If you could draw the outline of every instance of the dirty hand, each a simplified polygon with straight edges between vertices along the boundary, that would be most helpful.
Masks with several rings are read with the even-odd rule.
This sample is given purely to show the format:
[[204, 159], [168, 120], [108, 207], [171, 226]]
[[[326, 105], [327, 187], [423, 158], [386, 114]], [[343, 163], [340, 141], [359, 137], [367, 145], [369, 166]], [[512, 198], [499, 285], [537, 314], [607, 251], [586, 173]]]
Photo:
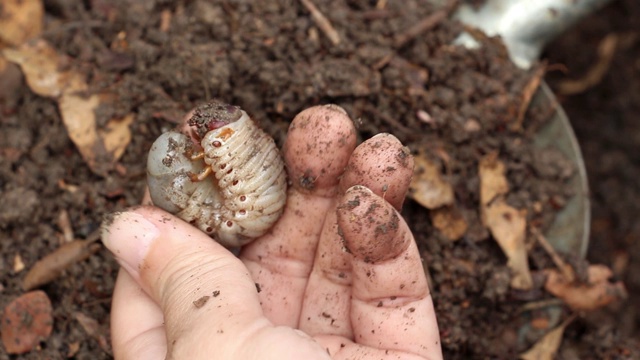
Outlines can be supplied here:
[[352, 122], [340, 107], [322, 106], [303, 111], [292, 123], [284, 150], [291, 185], [284, 214], [270, 232], [243, 248], [239, 259], [196, 228], [157, 208], [142, 207], [117, 214], [104, 224], [102, 240], [122, 265], [112, 303], [112, 340], [116, 359], [188, 358], [253, 359], [437, 359], [442, 358], [434, 309], [418, 251], [409, 228], [397, 211], [401, 207], [412, 175], [413, 161], [408, 151], [391, 135], [378, 135], [355, 148], [356, 136]]

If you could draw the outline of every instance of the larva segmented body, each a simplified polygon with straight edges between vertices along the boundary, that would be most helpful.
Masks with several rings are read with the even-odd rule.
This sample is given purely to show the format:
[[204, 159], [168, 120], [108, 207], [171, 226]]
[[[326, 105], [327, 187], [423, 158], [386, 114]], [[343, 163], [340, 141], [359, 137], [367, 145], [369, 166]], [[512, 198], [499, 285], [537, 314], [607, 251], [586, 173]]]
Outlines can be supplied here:
[[150, 151], [148, 162], [148, 180], [150, 192], [154, 204], [190, 222], [228, 247], [240, 246], [267, 232], [281, 216], [286, 199], [286, 175], [283, 161], [273, 139], [258, 127], [245, 112], [236, 107], [213, 102], [201, 111], [197, 109], [189, 124], [195, 127], [196, 137], [201, 138], [202, 153], [193, 150], [193, 142], [189, 136], [175, 131], [164, 133], [154, 143]]

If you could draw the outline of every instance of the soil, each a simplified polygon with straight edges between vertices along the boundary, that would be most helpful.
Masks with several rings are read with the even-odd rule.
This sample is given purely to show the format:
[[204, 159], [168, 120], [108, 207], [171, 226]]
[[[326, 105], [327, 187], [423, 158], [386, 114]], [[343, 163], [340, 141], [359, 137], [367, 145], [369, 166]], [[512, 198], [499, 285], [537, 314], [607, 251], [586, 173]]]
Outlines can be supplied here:
[[[0, 308], [21, 294], [25, 272], [39, 259], [57, 249], [64, 240], [64, 213], [68, 215], [75, 239], [89, 238], [106, 214], [140, 203], [144, 189], [146, 153], [158, 134], [173, 127], [189, 109], [213, 97], [241, 106], [282, 144], [289, 122], [296, 113], [314, 104], [335, 103], [344, 107], [356, 122], [362, 140], [382, 131], [393, 133], [414, 151], [437, 162], [454, 188], [457, 205], [470, 226], [463, 239], [454, 243], [434, 230], [427, 210], [410, 200], [403, 211], [422, 249], [430, 277], [446, 359], [515, 358], [541, 334], [523, 330], [538, 313], [521, 314], [521, 307], [528, 302], [550, 298], [539, 286], [525, 293], [510, 290], [505, 257], [480, 222], [477, 166], [480, 157], [495, 152], [505, 161], [512, 190], [507, 201], [515, 207], [527, 209], [528, 221], [543, 231], [573, 192], [566, 182], [576, 169], [559, 154], [535, 151], [529, 145], [534, 134], [549, 118], [548, 103], [529, 109], [520, 129], [513, 129], [526, 87], [542, 65], [525, 72], [513, 67], [498, 39], [481, 38], [482, 50], [467, 50], [449, 45], [463, 27], [419, 0], [388, 2], [384, 9], [376, 9], [376, 1], [315, 2], [337, 30], [341, 41], [334, 45], [324, 31], [315, 26], [306, 8], [297, 1], [223, 1], [47, 0], [43, 38], [72, 59], [70, 67], [88, 77], [92, 92], [113, 92], [117, 105], [97, 109], [98, 123], [134, 112], [131, 142], [115, 170], [101, 177], [92, 172], [69, 139], [54, 100], [33, 94], [15, 65], [0, 75], [0, 205]], [[640, 124], [635, 118], [640, 109], [640, 39], [634, 20], [640, 15], [640, 4], [632, 0], [618, 0], [552, 44], [545, 55], [550, 64], [562, 64], [567, 72], [550, 71], [547, 76], [553, 88], [567, 78], [578, 78], [598, 61], [597, 43], [612, 32], [622, 36], [606, 76], [586, 92], [559, 98], [571, 119], [584, 152], [591, 188], [593, 215], [589, 261], [608, 264], [627, 286], [631, 297], [625, 304], [580, 316], [567, 328], [559, 359], [639, 358], [638, 327], [640, 316], [640, 241], [640, 227], [634, 216], [640, 209]], [[76, 263], [54, 281], [42, 287], [53, 303], [54, 328], [51, 336], [23, 358], [111, 358], [108, 340], [110, 298], [118, 266], [104, 248]], [[551, 266], [547, 256], [536, 248], [530, 254], [533, 271]], [[431, 29], [416, 36], [409, 29], [420, 22]], [[556, 320], [566, 317], [570, 310], [559, 307]], [[97, 321], [97, 327], [87, 333], [87, 318]], [[26, 269], [15, 267], [18, 255]], [[0, 359], [12, 358], [0, 351]]]

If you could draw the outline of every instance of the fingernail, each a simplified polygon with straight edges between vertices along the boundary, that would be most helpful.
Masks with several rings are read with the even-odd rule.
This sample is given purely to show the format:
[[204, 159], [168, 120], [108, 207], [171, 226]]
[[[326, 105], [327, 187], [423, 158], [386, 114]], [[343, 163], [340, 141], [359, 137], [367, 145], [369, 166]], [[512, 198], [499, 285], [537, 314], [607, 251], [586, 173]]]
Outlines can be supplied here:
[[380, 138], [389, 139], [391, 142], [396, 143], [401, 143], [399, 139], [392, 134], [388, 133], [379, 133], [370, 138], [372, 139], [375, 139]]
[[348, 114], [346, 110], [340, 106], [336, 104], [327, 104], [323, 106], [329, 109], [337, 111], [345, 115], [349, 115]]
[[115, 213], [104, 220], [101, 228], [102, 240], [104, 244], [113, 254], [120, 265], [128, 271], [131, 276], [138, 277], [141, 265], [147, 254], [152, 243], [159, 237], [160, 233], [159, 229], [151, 222], [141, 215], [135, 212], [128, 211], [128, 212]]

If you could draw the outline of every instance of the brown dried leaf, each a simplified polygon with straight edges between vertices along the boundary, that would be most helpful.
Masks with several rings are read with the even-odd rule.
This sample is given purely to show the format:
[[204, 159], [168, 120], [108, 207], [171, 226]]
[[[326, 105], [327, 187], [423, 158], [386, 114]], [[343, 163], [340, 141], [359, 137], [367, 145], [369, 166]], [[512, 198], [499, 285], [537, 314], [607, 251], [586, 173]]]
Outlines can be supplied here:
[[[23, 72], [30, 89], [41, 96], [57, 98], [73, 83], [76, 90], [83, 84], [83, 80], [80, 75], [69, 71], [62, 71], [61, 69], [65, 68], [68, 61], [66, 57], [60, 56], [53, 47], [43, 40], [39, 40], [34, 42], [26, 43], [15, 49], [4, 49], [2, 53], [9, 61], [19, 65]], [[86, 89], [86, 84], [84, 84], [83, 92]]]
[[3, 0], [0, 7], [0, 43], [16, 46], [21, 44], [27, 40], [37, 36], [42, 32], [43, 22], [44, 8], [41, 0]]
[[114, 155], [113, 156], [114, 161], [117, 161], [123, 154], [131, 139], [131, 132], [129, 126], [134, 120], [133, 114], [129, 114], [121, 119], [111, 119], [106, 125], [105, 129], [99, 131], [99, 135], [103, 140], [107, 152]]
[[105, 335], [106, 332], [94, 318], [88, 316], [81, 312], [74, 312], [73, 315], [78, 322], [87, 333], [87, 334], [93, 338], [97, 341], [99, 345], [105, 352], [110, 353], [111, 351], [108, 340]]
[[2, 340], [5, 350], [10, 354], [22, 354], [30, 351], [38, 345], [40, 341], [48, 338], [52, 331], [53, 325], [52, 306], [50, 301], [46, 294], [42, 291], [34, 291], [25, 294], [19, 297], [7, 305], [4, 309], [0, 325], [0, 332], [2, 336]]
[[526, 219], [526, 210], [519, 210], [508, 205], [502, 196], [508, 192], [509, 186], [505, 174], [505, 164], [497, 158], [497, 153], [487, 154], [480, 162], [479, 166], [481, 209], [482, 220], [509, 260], [507, 266], [514, 272], [511, 281], [511, 286], [516, 289], [527, 290], [532, 287], [533, 283], [528, 263], [527, 249], [525, 245], [527, 224]]
[[23, 289], [30, 290], [55, 280], [65, 269], [74, 264], [85, 259], [100, 248], [97, 246], [91, 246], [93, 239], [87, 240], [76, 240], [70, 243], [66, 243], [54, 251], [38, 261], [34, 265], [28, 272], [23, 281]]
[[75, 341], [68, 344], [68, 348], [67, 355], [66, 353], [67, 358], [72, 358], [77, 354], [80, 349], [80, 343], [79, 341]]
[[437, 164], [425, 155], [421, 153], [414, 157], [415, 165], [415, 171], [414, 176], [410, 185], [411, 190], [409, 194], [413, 199], [423, 206], [429, 209], [435, 209], [447, 205], [452, 205], [454, 202], [454, 193], [452, 185], [448, 182], [444, 180]]
[[430, 213], [433, 225], [443, 236], [452, 241], [458, 240], [464, 236], [468, 228], [468, 224], [458, 208], [446, 206], [431, 211]]
[[513, 272], [513, 276], [511, 280], [511, 286], [517, 289], [526, 290], [531, 289], [533, 283], [528, 263], [527, 250], [525, 245], [526, 235], [526, 210], [518, 210], [509, 206], [504, 200], [500, 199], [485, 208], [484, 213], [485, 224], [492, 234], [494, 238], [498, 243], [508, 259], [507, 265]]
[[31, 89], [39, 95], [56, 98], [62, 118], [70, 138], [77, 147], [83, 158], [93, 172], [99, 175], [104, 175], [115, 166], [116, 162], [124, 152], [131, 139], [129, 126], [133, 120], [134, 115], [130, 114], [121, 119], [111, 119], [103, 129], [98, 129], [96, 122], [95, 109], [101, 105], [113, 101], [113, 97], [106, 94], [94, 94], [87, 96], [88, 86], [83, 75], [71, 70], [60, 70], [67, 68], [68, 59], [60, 54], [44, 41], [40, 40], [31, 44], [26, 44], [16, 49], [5, 49], [3, 53], [9, 61], [14, 62], [20, 66]]
[[572, 317], [570, 319], [554, 329], [545, 334], [534, 346], [524, 353], [520, 354], [520, 359], [525, 360], [553, 360], [560, 346], [563, 336], [564, 331], [573, 319]]
[[95, 172], [102, 175], [105, 173], [108, 163], [97, 162], [99, 158], [103, 162], [105, 158], [100, 155], [107, 153], [105, 147], [100, 140], [96, 123], [96, 119], [94, 110], [100, 105], [100, 96], [96, 94], [87, 97], [74, 93], [68, 92], [59, 98], [58, 102], [61, 115], [69, 136], [76, 146], [91, 169]]
[[481, 205], [487, 205], [499, 195], [503, 195], [508, 193], [509, 187], [507, 179], [505, 175], [505, 166], [503, 162], [498, 159], [498, 153], [490, 153], [481, 159], [479, 165], [480, 189], [480, 195]]
[[591, 311], [607, 305], [615, 301], [623, 299], [627, 297], [627, 292], [622, 282], [617, 282], [613, 283], [609, 281], [613, 274], [609, 268], [603, 265], [590, 265], [588, 269], [588, 274], [589, 278], [588, 283], [570, 282], [557, 270], [546, 270], [547, 277], [545, 288], [548, 292], [561, 299], [570, 307], [575, 310], [582, 311]]
[[94, 337], [99, 334], [100, 326], [98, 322], [94, 319], [88, 316], [81, 312], [73, 312], [73, 316], [87, 333], [89, 336]]
[[19, 253], [16, 253], [14, 257], [14, 262], [13, 271], [16, 273], [20, 272], [25, 269], [25, 265]]

